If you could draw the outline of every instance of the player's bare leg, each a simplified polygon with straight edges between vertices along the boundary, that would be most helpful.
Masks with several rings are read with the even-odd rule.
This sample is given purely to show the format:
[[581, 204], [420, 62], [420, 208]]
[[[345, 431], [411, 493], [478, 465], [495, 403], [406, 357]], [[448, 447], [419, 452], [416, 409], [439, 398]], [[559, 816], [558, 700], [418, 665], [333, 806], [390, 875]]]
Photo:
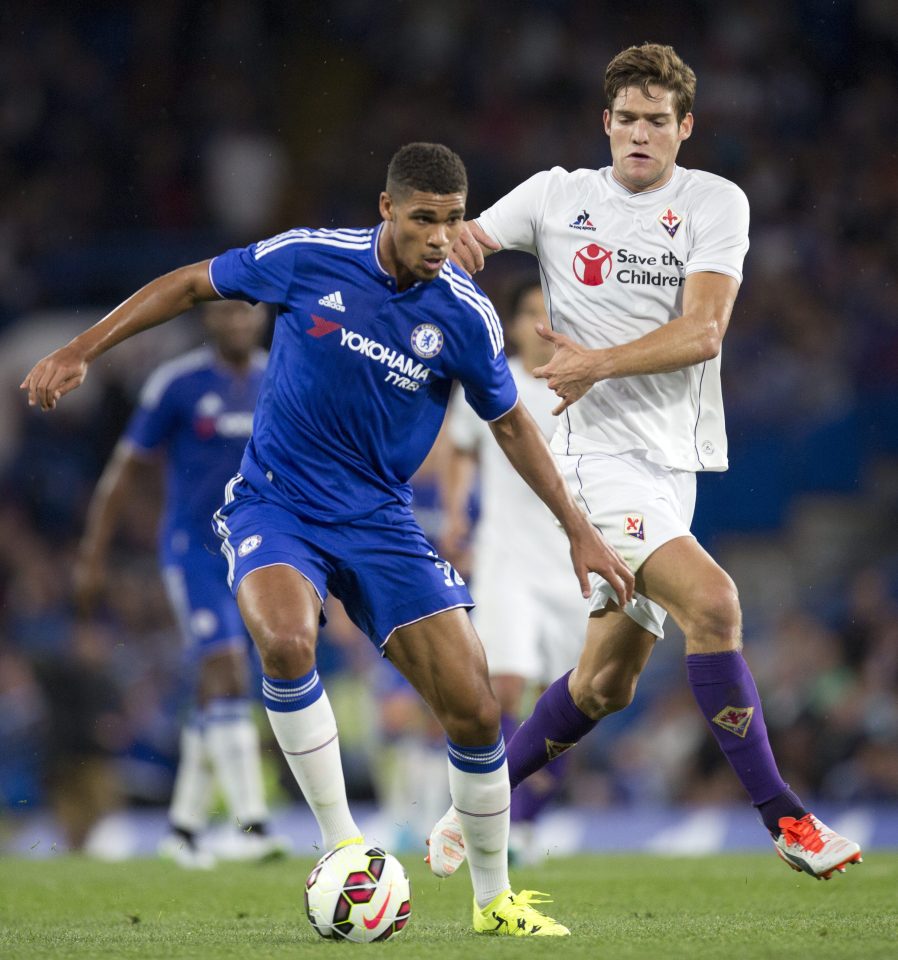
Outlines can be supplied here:
[[[622, 612], [615, 604], [609, 603], [604, 610], [593, 613], [588, 621], [585, 643], [576, 668], [556, 680], [539, 698], [531, 715], [519, 727], [509, 745], [509, 775], [512, 788], [572, 747], [596, 725], [601, 718], [628, 705], [632, 698], [638, 678], [654, 646], [654, 637]], [[454, 814], [451, 808], [435, 826], [429, 839], [431, 871], [440, 877], [451, 876], [464, 860], [466, 852], [460, 838], [456, 842], [457, 830]]]
[[[646, 560], [637, 577], [637, 590], [667, 609], [686, 635], [687, 673], [697, 702], [723, 752], [751, 798], [773, 838], [778, 853], [791, 867], [825, 879], [862, 859], [859, 846], [835, 833], [810, 814], [780, 776], [769, 745], [760, 702], [751, 673], [741, 654], [741, 615], [736, 588], [731, 579], [690, 536], [665, 543]], [[509, 746], [509, 769], [512, 786], [581, 739], [604, 716], [626, 707], [631, 701], [639, 678], [654, 645], [654, 637], [611, 604], [590, 618], [585, 647], [575, 671], [555, 682], [539, 700], [533, 714], [521, 727]], [[445, 834], [452, 824], [444, 816], [433, 833]], [[453, 867], [453, 862], [446, 858], [441, 866]], [[455, 849], [456, 861], [465, 851]]]
[[257, 569], [249, 573], [240, 584], [237, 599], [243, 619], [259, 651], [263, 668], [263, 701], [276, 738], [321, 829], [323, 846], [326, 851], [361, 836], [349, 810], [340, 756], [336, 720], [314, 664], [321, 600], [309, 581], [291, 566], [278, 564]]
[[833, 832], [809, 813], [779, 774], [769, 743], [759, 696], [750, 670], [741, 653], [741, 613], [736, 588], [731, 579], [692, 537], [683, 537], [667, 542], [650, 556], [639, 572], [640, 590], [667, 610], [685, 633], [688, 678], [696, 700], [716, 740], [770, 832], [779, 855], [793, 868], [827, 880], [834, 871], [844, 872], [845, 864], [861, 862], [861, 847]]
[[499, 726], [499, 706], [490, 686], [484, 652], [466, 612], [455, 608], [394, 631], [386, 645], [387, 656], [420, 693], [446, 731], [449, 748], [450, 793], [467, 852], [474, 893], [473, 921], [476, 932], [521, 936], [565, 935], [570, 931], [534, 908], [535, 894], [512, 895], [508, 878], [507, 844], [508, 840], [510, 793], [504, 743]]

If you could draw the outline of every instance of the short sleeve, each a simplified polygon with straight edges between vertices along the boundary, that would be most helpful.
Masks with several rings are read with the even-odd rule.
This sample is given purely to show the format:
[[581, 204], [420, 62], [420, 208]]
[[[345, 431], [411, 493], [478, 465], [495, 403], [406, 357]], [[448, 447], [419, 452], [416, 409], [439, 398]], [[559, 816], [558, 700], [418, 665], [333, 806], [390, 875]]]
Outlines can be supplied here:
[[148, 379], [141, 393], [138, 405], [129, 422], [124, 435], [135, 446], [145, 451], [151, 451], [165, 444], [171, 436], [176, 419], [176, 398], [171, 379], [162, 368]]
[[722, 273], [732, 277], [741, 283], [743, 263], [749, 247], [749, 203], [743, 191], [731, 183], [724, 182], [705, 197], [703, 202], [693, 214], [693, 243], [685, 268], [686, 275], [699, 272], [711, 272]]
[[538, 232], [552, 171], [543, 171], [536, 174], [515, 188], [482, 213], [476, 220], [482, 229], [505, 249], [511, 249], [536, 254]]
[[449, 436], [454, 446], [467, 453], [475, 453], [484, 437], [485, 428], [483, 422], [467, 402], [463, 390], [456, 390], [451, 400], [448, 415], [448, 428]]
[[447, 263], [441, 276], [447, 285], [457, 322], [452, 324], [462, 335], [456, 343], [447, 370], [448, 375], [461, 382], [467, 401], [482, 420], [491, 421], [498, 419], [513, 408], [517, 399], [517, 387], [509, 370], [504, 350], [504, 337], [500, 319], [488, 296], [459, 268]]
[[275, 304], [284, 304], [296, 272], [297, 251], [300, 247], [295, 236], [299, 231], [292, 231], [252, 244], [248, 247], [231, 249], [216, 257], [210, 262], [209, 275], [211, 283], [220, 296], [226, 299], [234, 299]]

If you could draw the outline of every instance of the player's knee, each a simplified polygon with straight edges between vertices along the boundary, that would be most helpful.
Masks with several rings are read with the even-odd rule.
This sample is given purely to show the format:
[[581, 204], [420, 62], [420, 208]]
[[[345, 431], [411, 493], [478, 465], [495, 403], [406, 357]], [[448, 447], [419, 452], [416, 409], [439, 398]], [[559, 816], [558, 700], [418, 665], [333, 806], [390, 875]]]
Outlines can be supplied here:
[[741, 611], [737, 588], [730, 577], [721, 571], [722, 575], [715, 583], [708, 585], [699, 593], [692, 596], [683, 626], [689, 652], [737, 650], [741, 648]]
[[255, 630], [253, 635], [265, 673], [270, 677], [277, 679], [294, 679], [307, 673], [315, 665], [315, 652], [317, 633], [298, 627], [282, 627], [268, 625]]
[[448, 711], [444, 719], [444, 727], [450, 740], [461, 745], [472, 746], [479, 746], [493, 743], [498, 739], [500, 726], [500, 709], [497, 700], [491, 696], [478, 699], [476, 703], [464, 706]]
[[604, 671], [594, 676], [571, 684], [571, 692], [575, 703], [582, 712], [593, 719], [598, 719], [624, 709], [629, 706], [634, 697], [639, 675], [621, 675], [615, 672]]

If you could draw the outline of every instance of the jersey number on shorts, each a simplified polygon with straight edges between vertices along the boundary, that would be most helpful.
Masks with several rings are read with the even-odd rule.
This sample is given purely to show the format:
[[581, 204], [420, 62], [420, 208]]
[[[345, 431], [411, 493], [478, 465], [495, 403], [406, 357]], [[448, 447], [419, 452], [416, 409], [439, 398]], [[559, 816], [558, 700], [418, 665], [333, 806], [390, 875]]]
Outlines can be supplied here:
[[434, 560], [435, 565], [444, 575], [444, 581], [446, 586], [464, 586], [464, 580], [448, 561], [442, 559]]

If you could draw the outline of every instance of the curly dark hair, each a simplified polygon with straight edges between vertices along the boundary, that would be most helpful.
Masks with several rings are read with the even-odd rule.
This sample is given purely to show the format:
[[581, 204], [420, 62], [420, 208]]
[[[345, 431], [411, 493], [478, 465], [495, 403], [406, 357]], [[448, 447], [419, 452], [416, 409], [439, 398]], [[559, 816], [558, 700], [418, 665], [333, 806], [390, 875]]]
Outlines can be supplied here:
[[415, 142], [403, 146], [393, 156], [388, 166], [386, 182], [386, 191], [396, 198], [416, 190], [439, 195], [467, 192], [467, 176], [464, 164], [457, 154], [442, 144]]
[[652, 43], [645, 43], [640, 46], [632, 46], [618, 53], [607, 66], [605, 77], [605, 90], [608, 108], [611, 109], [618, 94], [627, 86], [639, 86], [645, 96], [649, 97], [649, 86], [654, 85], [673, 92], [678, 123], [692, 110], [696, 87], [696, 78], [694, 72], [677, 54], [671, 46]]

